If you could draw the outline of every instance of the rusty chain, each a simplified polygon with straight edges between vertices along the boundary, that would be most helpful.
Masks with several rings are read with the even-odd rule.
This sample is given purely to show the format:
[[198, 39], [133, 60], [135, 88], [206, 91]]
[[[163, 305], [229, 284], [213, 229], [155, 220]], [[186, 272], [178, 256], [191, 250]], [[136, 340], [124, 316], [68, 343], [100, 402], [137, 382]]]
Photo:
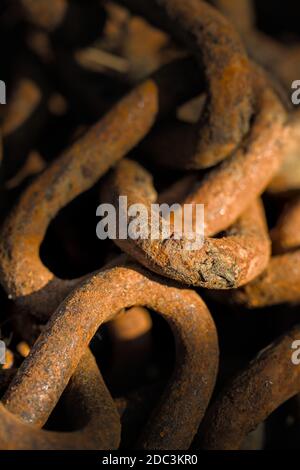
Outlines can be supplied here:
[[[60, 0], [53, 2], [20, 0], [0, 18], [1, 36], [12, 39], [11, 24], [17, 32], [11, 46], [18, 60], [6, 59], [10, 93], [1, 113], [1, 179], [0, 280], [6, 346], [12, 357], [12, 368], [0, 370], [0, 449], [117, 449], [123, 446], [145, 449], [238, 449], [246, 445], [249, 433], [269, 420], [271, 414], [300, 392], [300, 367], [292, 363], [292, 344], [300, 338], [295, 309], [300, 302], [300, 213], [299, 114], [287, 97], [287, 89], [297, 77], [299, 46], [282, 44], [256, 28], [253, 1], [214, 0], [130, 0], [79, 2]], [[121, 218], [118, 200], [125, 196], [129, 205], [143, 205], [150, 213], [152, 204], [205, 205], [203, 246], [191, 251], [185, 234], [176, 239], [173, 219], [169, 219], [170, 238], [163, 238], [164, 218], [160, 214], [158, 239], [115, 237], [114, 242], [96, 244], [103, 256], [98, 259], [89, 247], [89, 228], [71, 218], [74, 205], [88, 212], [88, 201], [110, 203], [116, 211], [118, 230]], [[67, 275], [59, 275], [51, 263], [51, 248], [47, 244], [54, 226], [57, 248], [75, 259]], [[236, 335], [245, 334], [244, 317], [250, 321], [249, 335], [255, 345], [240, 347], [241, 363], [231, 360]], [[94, 268], [76, 272], [76, 265], [85, 256]], [[264, 322], [264, 315], [276, 318], [268, 332]], [[150, 230], [150, 221], [143, 218], [142, 225]], [[62, 257], [57, 266], [64, 268], [67, 260]], [[25, 349], [17, 345], [17, 341], [27, 341]], [[52, 420], [58, 424], [58, 431], [51, 428]], [[130, 217], [125, 228], [129, 233]]]

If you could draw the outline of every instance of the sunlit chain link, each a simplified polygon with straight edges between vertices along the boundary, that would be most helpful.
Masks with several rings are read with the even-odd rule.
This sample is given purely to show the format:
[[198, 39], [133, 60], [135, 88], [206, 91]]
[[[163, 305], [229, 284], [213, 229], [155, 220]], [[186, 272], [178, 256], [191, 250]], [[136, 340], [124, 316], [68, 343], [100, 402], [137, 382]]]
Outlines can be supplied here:
[[[80, 194], [94, 185], [105, 172], [132, 149], [149, 131], [158, 113], [162, 114], [176, 102], [187, 97], [185, 73], [187, 69], [193, 77], [194, 64], [184, 59], [165, 67], [153, 80], [147, 81], [136, 88], [113, 108], [109, 113], [68, 149], [54, 162], [26, 189], [16, 207], [10, 214], [2, 229], [0, 244], [0, 271], [1, 282], [10, 297], [18, 302], [19, 306], [30, 311], [32, 315], [47, 318], [78, 280], [64, 281], [57, 278], [42, 262], [39, 256], [39, 249], [48, 226], [59, 210]], [[169, 96], [165, 98], [164, 90], [168, 89], [173, 72], [185, 65], [187, 66], [179, 76], [179, 80]], [[193, 83], [193, 79], [188, 78], [188, 83]]]
[[147, 273], [140, 267], [123, 265], [94, 275], [73, 292], [61, 305], [52, 317], [35, 344], [30, 354], [20, 368], [4, 397], [3, 402], [7, 409], [25, 420], [42, 426], [76, 368], [90, 341], [101, 324], [114, 318], [121, 309], [137, 305], [143, 305], [160, 313], [170, 325], [176, 340], [176, 363], [173, 375], [159, 402], [143, 432], [139, 446], [154, 449], [184, 449], [188, 448], [196, 432], [207, 406], [214, 387], [218, 362], [218, 347], [215, 325], [205, 305], [195, 292], [171, 286]]
[[230, 292], [227, 298], [216, 294], [217, 298], [223, 301], [236, 304], [240, 304], [250, 308], [256, 308], [269, 306], [286, 303], [298, 304], [300, 301], [300, 256], [299, 230], [300, 208], [299, 199], [297, 198], [288, 204], [278, 222], [277, 226], [273, 229], [272, 233], [274, 241], [274, 256], [272, 256], [266, 270], [256, 279], [252, 282], [238, 290]]
[[188, 138], [191, 142], [192, 152], [186, 155], [177, 155], [175, 151], [170, 157], [169, 165], [192, 168], [204, 168], [212, 166], [228, 157], [235, 149], [249, 130], [251, 117], [253, 110], [253, 76], [247, 56], [239, 37], [230, 23], [211, 6], [200, 0], [152, 0], [144, 3], [138, 0], [122, 0], [118, 2], [131, 9], [136, 13], [144, 16], [156, 25], [170, 32], [172, 36], [185, 44], [190, 50], [194, 52], [201, 65], [203, 64], [208, 88], [208, 98], [203, 117], [196, 129], [189, 133]]
[[[71, 378], [65, 393], [66, 402], [71, 416], [75, 417], [74, 424], [77, 430], [72, 432], [54, 432], [39, 429], [40, 425], [36, 420], [36, 416], [27, 409], [27, 415], [24, 407], [23, 412], [14, 408], [14, 404], [9, 402], [9, 398], [0, 405], [0, 450], [22, 450], [89, 449], [105, 450], [118, 448], [120, 440], [120, 419], [112, 399], [104, 383], [92, 354], [87, 352], [80, 358], [80, 363]], [[37, 408], [41, 406], [40, 412], [43, 416], [44, 420], [48, 417], [43, 408], [42, 398], [36, 389], [35, 395], [39, 395], [39, 402], [35, 402]], [[60, 383], [55, 383], [58, 397], [62, 392], [64, 387], [59, 390]], [[34, 397], [24, 397], [24, 402], [31, 401]], [[50, 356], [44, 361], [44, 366], [51, 360]], [[56, 401], [51, 404], [53, 409]], [[27, 371], [32, 378], [31, 371]]]
[[[186, 203], [201, 203], [205, 205], [206, 218], [205, 223], [205, 232], [206, 236], [214, 235], [230, 226], [246, 210], [250, 203], [254, 201], [256, 197], [261, 195], [280, 168], [287, 152], [286, 147], [289, 141], [291, 130], [290, 126], [284, 126], [287, 116], [280, 102], [271, 88], [263, 73], [255, 67], [254, 73], [255, 77], [256, 101], [254, 120], [249, 134], [231, 156], [219, 165], [200, 177], [195, 176], [194, 181], [187, 177], [187, 188], [189, 188], [189, 194], [186, 199]], [[189, 140], [179, 132], [176, 126], [171, 131], [171, 139], [166, 138], [164, 131], [158, 131], [157, 137], [151, 138], [150, 147], [150, 155], [159, 155], [162, 161], [165, 154], [171, 161], [175, 151], [182, 152], [189, 144]]]
[[272, 73], [285, 86], [286, 90], [290, 90], [291, 84], [299, 75], [300, 67], [299, 68], [300, 48], [297, 44], [284, 45], [256, 29], [255, 24], [254, 1], [250, 0], [212, 0], [212, 3], [224, 14], [231, 20], [240, 33], [243, 40], [250, 55], [254, 59]]
[[[203, 247], [193, 250], [187, 249], [190, 242], [184, 234], [178, 239], [171, 235], [166, 240], [161, 236], [157, 239], [151, 236], [151, 221], [149, 217], [142, 223], [149, 226], [149, 237], [140, 237], [136, 239], [116, 239], [116, 243], [124, 250], [137, 259], [144, 265], [154, 271], [187, 284], [211, 288], [226, 289], [245, 284], [258, 275], [268, 264], [270, 253], [270, 246], [263, 209], [259, 202], [254, 202], [223, 238], [205, 238]], [[156, 194], [152, 184], [152, 178], [145, 170], [136, 163], [128, 160], [123, 160], [117, 167], [112, 177], [108, 183], [105, 199], [109, 198], [110, 202], [115, 203], [117, 211], [119, 210], [117, 202], [120, 195], [127, 196], [129, 205], [136, 204], [143, 204], [147, 209], [147, 214], [151, 214], [151, 204], [156, 202]]]
[[251, 362], [249, 366], [232, 379], [223, 391], [218, 396], [206, 415], [195, 443], [197, 447], [214, 450], [232, 450], [239, 449], [246, 435], [253, 430], [277, 408], [300, 391], [300, 368], [292, 363], [292, 351], [291, 346], [294, 341], [299, 339], [300, 327], [296, 326], [288, 333], [283, 336], [264, 350]]

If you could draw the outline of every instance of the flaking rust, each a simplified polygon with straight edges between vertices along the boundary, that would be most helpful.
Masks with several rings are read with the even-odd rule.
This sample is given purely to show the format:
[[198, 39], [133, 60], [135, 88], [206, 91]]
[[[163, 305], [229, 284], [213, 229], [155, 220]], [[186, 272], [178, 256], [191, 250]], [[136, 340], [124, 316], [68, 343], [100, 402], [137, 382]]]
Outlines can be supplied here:
[[[299, 422], [299, 400], [288, 401], [300, 393], [299, 343], [300, 335], [296, 309], [300, 302], [300, 165], [299, 112], [291, 106], [290, 87], [299, 70], [299, 44], [292, 38], [282, 43], [256, 29], [254, 3], [250, 0], [190, 0], [44, 1], [23, 0], [6, 3], [0, 16], [0, 38], [9, 51], [4, 55], [1, 82], [7, 84], [7, 103], [0, 106], [1, 131], [0, 281], [6, 295], [0, 295], [0, 324], [6, 363], [0, 366], [0, 450], [112, 450], [116, 449], [173, 450], [229, 450], [252, 447], [248, 436], [257, 428], [259, 437], [254, 447], [278, 446]], [[153, 204], [204, 205], [204, 234], [202, 247], [190, 249], [191, 240], [184, 234], [175, 237], [175, 215], [168, 220], [169, 238], [162, 233], [165, 222], [160, 214], [158, 237], [151, 237], [150, 219], [142, 219], [149, 236], [142, 238], [129, 237], [130, 216], [124, 226], [127, 236], [92, 244], [89, 206], [109, 202], [121, 226], [119, 198], [126, 196], [129, 207], [140, 203], [150, 213]], [[273, 412], [284, 416], [274, 427]], [[29, 169], [33, 154], [39, 162]], [[299, 434], [293, 433], [299, 447]]]

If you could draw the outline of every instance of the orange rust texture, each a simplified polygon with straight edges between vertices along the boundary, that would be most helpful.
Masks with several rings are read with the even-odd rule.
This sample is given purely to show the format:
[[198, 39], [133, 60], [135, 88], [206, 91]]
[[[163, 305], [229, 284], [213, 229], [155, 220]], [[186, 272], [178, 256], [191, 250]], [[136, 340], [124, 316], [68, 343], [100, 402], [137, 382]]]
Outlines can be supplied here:
[[296, 327], [258, 354], [248, 367], [236, 376], [217, 397], [207, 414], [200, 428], [200, 432], [195, 444], [206, 450], [238, 450], [248, 433], [253, 430], [284, 402], [299, 392], [300, 386], [300, 368], [295, 366], [292, 362], [292, 351], [291, 346], [294, 341], [299, 339], [300, 333], [300, 326]]
[[[81, 360], [68, 385], [66, 392], [66, 398], [71, 414], [77, 418], [80, 429], [73, 432], [57, 432], [40, 430], [32, 415], [30, 419], [24, 420], [24, 415], [19, 416], [16, 409], [12, 413], [1, 402], [0, 407], [1, 426], [0, 431], [0, 449], [5, 450], [53, 450], [90, 449], [108, 450], [117, 449], [119, 445], [121, 428], [120, 419], [113, 401], [104, 383], [94, 358], [90, 352], [86, 351]], [[53, 408], [57, 403], [52, 403]]]
[[[270, 246], [264, 214], [260, 203], [254, 202], [230, 230], [225, 237], [217, 239], [205, 238], [203, 247], [192, 251], [187, 248], [189, 241], [183, 237], [179, 240], [172, 237], [165, 240], [144, 239], [140, 238], [136, 240], [129, 239], [123, 240], [117, 238], [116, 243], [125, 251], [134, 257], [145, 266], [160, 274], [187, 284], [209, 288], [227, 289], [245, 284], [255, 277], [266, 268], [270, 254]], [[140, 203], [146, 205], [150, 214], [150, 205], [156, 201], [157, 197], [150, 174], [136, 163], [128, 160], [122, 160], [115, 170], [107, 186], [105, 197], [118, 208], [117, 203], [119, 195], [127, 196], [129, 205]], [[145, 223], [149, 224], [149, 233], [151, 233], [151, 221], [147, 219]]]
[[143, 305], [160, 313], [170, 325], [175, 337], [177, 354], [175, 369], [172, 378], [145, 429], [140, 443], [141, 447], [154, 449], [186, 449], [190, 444], [206, 409], [214, 387], [218, 362], [218, 347], [215, 325], [205, 305], [195, 292], [171, 286], [159, 279], [151, 276], [139, 267], [134, 265], [130, 267], [120, 266], [94, 275], [71, 294], [61, 305], [52, 317], [21, 367], [5, 395], [3, 402], [7, 410], [17, 415], [27, 422], [42, 426], [75, 370], [91, 339], [101, 324], [113, 318], [121, 309], [137, 305]]
[[[19, 202], [4, 224], [0, 246], [1, 279], [8, 294], [32, 314], [45, 320], [70, 291], [80, 280], [64, 281], [58, 279], [44, 266], [39, 257], [39, 248], [49, 223], [60, 209], [82, 192], [89, 188], [117, 161], [136, 145], [150, 129], [158, 113], [163, 115], [178, 102], [187, 98], [196, 85], [194, 78], [196, 68], [194, 63], [184, 58], [165, 66], [149, 80], [135, 89], [109, 112], [106, 117], [93, 126], [84, 136], [67, 150], [34, 181], [22, 195]], [[173, 78], [173, 73], [177, 73], [178, 80], [166, 99], [166, 92]]]
[[257, 75], [257, 81], [261, 80], [256, 116], [249, 135], [233, 155], [216, 168], [210, 171], [186, 199], [186, 203], [200, 203], [205, 204], [206, 218], [206, 232], [207, 236], [216, 234], [231, 225], [247, 208], [252, 201], [263, 193], [273, 175], [277, 173], [283, 161], [285, 144], [288, 140], [290, 131], [285, 125], [287, 116], [280, 102], [263, 77]]
[[252, 282], [237, 291], [232, 291], [227, 300], [234, 303], [243, 305], [249, 308], [257, 308], [282, 304], [287, 302], [292, 303], [300, 303], [300, 249], [294, 252], [272, 257], [268, 266], [265, 272]]
[[[215, 8], [200, 0], [160, 0], [148, 2], [141, 2], [137, 0], [121, 0], [120, 3], [130, 8], [135, 12], [144, 16], [155, 24], [163, 27], [192, 50], [204, 68], [208, 89], [208, 98], [205, 108], [204, 115], [205, 119], [199, 123], [197, 132], [193, 140], [193, 150], [190, 155], [181, 158], [181, 166], [191, 168], [206, 168], [212, 166], [228, 157], [235, 149], [249, 130], [251, 117], [253, 109], [253, 77], [249, 61], [239, 37], [231, 25]], [[174, 156], [170, 160], [170, 164], [179, 164]]]
[[[286, 303], [300, 303], [300, 260], [299, 237], [299, 198], [290, 203], [287, 207], [280, 218], [276, 227], [272, 230], [275, 255], [271, 259], [266, 270], [257, 278], [252, 282], [240, 289], [231, 292], [227, 299], [222, 297], [226, 301], [244, 305], [250, 308], [254, 308], [263, 307]], [[284, 254], [275, 254], [279, 252]]]
[[[272, 179], [278, 172], [290, 151], [290, 141], [294, 142], [293, 128], [286, 124], [287, 115], [282, 105], [262, 73], [256, 69], [256, 81], [257, 99], [255, 119], [249, 134], [233, 154], [219, 165], [208, 172], [191, 185], [191, 194], [187, 198], [186, 203], [205, 203], [206, 215], [206, 235], [213, 235], [225, 229], [235, 221], [256, 197], [262, 194]], [[170, 128], [159, 130], [145, 142], [145, 148], [150, 157], [154, 156], [161, 162], [172, 160], [177, 153], [181, 158], [188, 149], [190, 141], [186, 133], [191, 128], [186, 124], [173, 123]]]
[[299, 76], [300, 66], [299, 68], [300, 48], [298, 44], [285, 45], [256, 29], [255, 24], [254, 1], [250, 0], [213, 0], [214, 5], [233, 22], [240, 34], [251, 57], [267, 69], [283, 84], [286, 91], [290, 90], [291, 83]]
[[[114, 164], [138, 143], [149, 130], [153, 123], [158, 109], [158, 102], [157, 87], [150, 79], [135, 89], [112, 109], [105, 117], [91, 128], [81, 139], [76, 142], [42, 174], [33, 182], [23, 194], [18, 204], [10, 214], [2, 230], [0, 246], [1, 281], [10, 296], [15, 299], [20, 298], [37, 309], [56, 307], [70, 289], [73, 283], [57, 279], [43, 264], [39, 256], [39, 248], [49, 224], [59, 210], [79, 194], [88, 189]], [[51, 305], [51, 296], [53, 300]]]

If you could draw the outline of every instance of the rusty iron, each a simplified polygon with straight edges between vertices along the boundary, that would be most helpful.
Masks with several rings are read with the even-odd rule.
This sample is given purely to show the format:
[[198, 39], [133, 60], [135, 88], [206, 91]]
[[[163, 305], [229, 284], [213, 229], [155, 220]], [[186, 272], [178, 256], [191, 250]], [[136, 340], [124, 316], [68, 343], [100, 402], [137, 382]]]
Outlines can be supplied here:
[[[200, 177], [185, 176], [182, 183], [175, 182], [176, 187], [180, 184], [189, 188], [189, 193], [186, 197], [185, 202], [195, 204], [204, 204], [206, 213], [206, 235], [210, 236], [226, 229], [237, 220], [255, 198], [261, 195], [274, 177], [278, 181], [286, 171], [283, 165], [290, 165], [291, 145], [295, 149], [296, 143], [293, 125], [287, 122], [287, 114], [263, 73], [257, 67], [254, 71], [256, 79], [257, 98], [255, 119], [249, 135], [235, 151], [232, 155], [219, 165]], [[163, 162], [164, 155], [173, 155], [177, 152], [181, 153], [189, 144], [185, 134], [180, 131], [182, 124], [177, 124], [172, 123], [170, 135], [163, 127], [146, 142], [146, 150], [149, 155], [158, 155]], [[293, 170], [289, 170], [290, 175]]]
[[185, 134], [188, 142], [188, 153], [177, 156], [175, 150], [167, 164], [187, 168], [207, 168], [223, 160], [231, 154], [247, 133], [250, 127], [250, 121], [253, 110], [253, 76], [250, 64], [242, 44], [232, 25], [211, 6], [200, 0], [190, 0], [183, 2], [179, 0], [154, 0], [150, 2], [141, 2], [137, 0], [119, 0], [120, 3], [171, 33], [171, 36], [176, 38], [193, 51], [200, 62], [200, 66], [204, 65], [204, 71], [208, 88], [208, 98], [204, 113], [205, 119], [190, 132]]
[[[232, 155], [219, 165], [197, 180], [192, 187], [191, 195], [187, 198], [187, 202], [205, 204], [207, 218], [206, 235], [213, 235], [225, 229], [237, 219], [252, 201], [264, 191], [271, 180], [278, 172], [282, 165], [286, 155], [285, 146], [291, 130], [286, 123], [287, 116], [282, 105], [262, 74], [257, 71], [256, 80], [258, 101], [256, 111], [256, 117], [249, 135], [235, 151]], [[163, 161], [163, 155], [172, 155], [176, 152], [181, 153], [189, 144], [184, 132], [180, 132], [181, 124], [170, 127], [171, 134], [163, 128], [146, 143], [146, 150], [151, 156], [157, 154]], [[251, 192], [247, 189], [251, 187]]]
[[[157, 240], [151, 238], [125, 239], [116, 239], [116, 243], [125, 251], [134, 257], [145, 266], [158, 273], [186, 284], [210, 288], [227, 289], [247, 283], [265, 269], [269, 260], [270, 247], [266, 224], [263, 211], [259, 202], [255, 202], [244, 214], [228, 232], [224, 238], [205, 238], [203, 247], [195, 250], [186, 249], [190, 241], [186, 238], [175, 239], [171, 236], [165, 240], [161, 237]], [[153, 186], [151, 176], [143, 168], [133, 161], [122, 160], [116, 169], [108, 184], [105, 199], [115, 204], [120, 195], [127, 196], [129, 207], [133, 204], [142, 204], [150, 210], [150, 205], [156, 202], [157, 196]], [[149, 224], [149, 234], [151, 234], [151, 220], [147, 220], [144, 224]], [[116, 203], [116, 211], [119, 209]]]
[[[49, 315], [80, 280], [60, 280], [44, 266], [39, 255], [39, 249], [49, 224], [59, 210], [80, 194], [93, 186], [102, 175], [140, 141], [152, 126], [157, 114], [164, 115], [174, 104], [190, 95], [185, 88], [186, 83], [193, 83], [189, 77], [185, 79], [186, 70], [195, 71], [195, 65], [186, 59], [181, 59], [163, 68], [149, 80], [138, 86], [120, 102], [101, 120], [51, 164], [26, 190], [2, 227], [0, 245], [0, 265], [2, 284], [10, 297], [17, 302], [20, 308], [41, 319], [47, 320]], [[180, 79], [168, 98], [164, 98], [164, 92], [168, 87], [174, 71], [182, 69], [184, 65], [184, 70], [180, 75]]]
[[279, 406], [300, 391], [300, 368], [294, 365], [292, 361], [292, 342], [298, 340], [300, 335], [300, 327], [298, 325], [258, 354], [258, 355], [246, 368], [230, 381], [217, 397], [208, 412], [199, 431], [195, 445], [208, 450], [235, 450], [239, 449], [248, 433], [253, 430], [271, 414]]
[[[73, 415], [75, 409], [78, 422], [79, 430], [71, 432], [56, 432], [39, 429], [39, 425], [34, 414], [19, 413], [7, 400], [0, 404], [1, 423], [0, 428], [0, 450], [32, 450], [87, 449], [110, 450], [118, 448], [120, 439], [120, 419], [111, 396], [107, 390], [91, 352], [85, 352], [80, 361], [79, 365], [71, 378], [66, 391], [66, 399]], [[53, 402], [52, 407], [57, 403]]]
[[[0, 19], [1, 39], [12, 45], [10, 55], [3, 56], [10, 93], [7, 106], [0, 107], [3, 187], [1, 191], [0, 268], [0, 334], [7, 344], [7, 363], [0, 369], [0, 449], [158, 449], [234, 449], [265, 448], [273, 411], [283, 412], [281, 405], [300, 392], [300, 369], [292, 363], [292, 341], [300, 339], [299, 325], [280, 337], [294, 322], [295, 308], [300, 301], [299, 111], [293, 110], [287, 92], [299, 69], [299, 45], [279, 43], [255, 27], [254, 3], [250, 0], [147, 0], [117, 0], [117, 4], [109, 2], [56, 0], [52, 2], [24, 0], [9, 3]], [[118, 209], [118, 196], [127, 196], [129, 205], [141, 203], [149, 210], [152, 203], [204, 204], [204, 243], [201, 249], [190, 250], [191, 239], [175, 237], [174, 217], [170, 219], [171, 238], [108, 241], [101, 265], [83, 270], [79, 266], [89, 243], [69, 214], [61, 225], [58, 218], [46, 233], [58, 212], [80, 195], [80, 207], [86, 208], [84, 192], [91, 189], [87, 197], [94, 201], [99, 194]], [[59, 246], [72, 263], [64, 279], [64, 260], [50, 262], [52, 229]], [[250, 315], [246, 308], [266, 308], [275, 323], [269, 324], [260, 310]], [[202, 288], [209, 299], [209, 309], [191, 286]], [[249, 363], [253, 356], [274, 338], [279, 338]], [[246, 341], [240, 348], [234, 346], [239, 335]], [[11, 57], [16, 57], [19, 73], [15, 75]], [[218, 331], [222, 353], [219, 364]], [[63, 138], [54, 134], [61, 126]], [[98, 187], [92, 188], [110, 171]], [[28, 180], [45, 168], [32, 182]]]
[[289, 127], [285, 126], [286, 114], [280, 102], [266, 81], [264, 76], [257, 71], [256, 78], [257, 94], [258, 98], [256, 116], [249, 135], [235, 152], [219, 166], [206, 174], [194, 188], [186, 199], [185, 203], [204, 203], [206, 213], [205, 230], [206, 236], [214, 235], [228, 228], [246, 210], [250, 203], [254, 201], [256, 197], [261, 195], [272, 178], [279, 170], [284, 158], [284, 150], [290, 131]]
[[267, 70], [281, 82], [284, 87], [286, 93], [290, 90], [291, 84], [299, 75], [299, 68], [300, 48], [297, 43], [285, 44], [269, 36], [256, 28], [255, 2], [252, 0], [213, 0], [213, 4], [232, 21], [234, 25], [240, 33], [244, 43], [251, 57], [260, 64], [264, 66]]
[[[42, 425], [58, 399], [61, 392], [74, 372], [87, 346], [101, 324], [113, 318], [121, 309], [135, 305], [143, 305], [160, 313], [170, 325], [175, 336], [177, 354], [175, 372], [155, 411], [143, 432], [140, 444], [143, 448], [157, 449], [188, 448], [196, 432], [207, 406], [214, 386], [218, 360], [218, 345], [214, 323], [205, 305], [195, 292], [168, 285], [160, 279], [153, 277], [136, 265], [125, 265], [95, 274], [72, 293], [61, 305], [51, 318], [15, 377], [4, 397], [3, 402], [8, 410], [22, 417], [22, 419]], [[76, 334], [70, 335], [71, 330]]]
[[288, 303], [298, 304], [300, 301], [300, 266], [299, 262], [300, 258], [299, 241], [299, 215], [300, 207], [298, 197], [286, 207], [278, 221], [277, 225], [272, 232], [274, 249], [274, 253], [265, 271], [253, 281], [240, 289], [230, 292], [230, 295], [226, 298], [216, 292], [216, 297], [226, 302], [243, 305], [249, 308], [260, 308], [279, 304]]
[[222, 300], [233, 304], [246, 306], [248, 308], [259, 308], [287, 303], [296, 304], [300, 303], [300, 271], [299, 267], [300, 255], [300, 250], [272, 257], [267, 268], [257, 279], [240, 289], [236, 291], [231, 292], [227, 300], [222, 296]]
[[157, 110], [157, 89], [153, 81], [148, 81], [138, 87], [114, 108], [105, 118], [95, 125], [79, 140], [68, 149], [33, 182], [23, 194], [16, 208], [11, 212], [2, 229], [0, 246], [1, 282], [10, 297], [19, 303], [20, 307], [27, 309], [32, 315], [47, 318], [78, 281], [59, 280], [40, 260], [39, 248], [49, 223], [59, 210], [78, 195], [92, 186], [102, 175], [140, 140], [153, 124]]

